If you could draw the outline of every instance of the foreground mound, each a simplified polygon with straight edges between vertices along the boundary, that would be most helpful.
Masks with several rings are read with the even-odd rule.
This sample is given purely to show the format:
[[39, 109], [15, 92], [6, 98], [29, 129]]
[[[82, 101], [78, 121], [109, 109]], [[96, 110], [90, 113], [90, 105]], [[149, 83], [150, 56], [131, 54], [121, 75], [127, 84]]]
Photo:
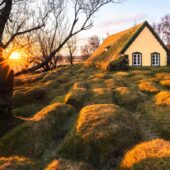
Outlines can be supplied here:
[[65, 103], [68, 104], [72, 105], [76, 110], [80, 110], [83, 106], [85, 103], [85, 99], [86, 99], [88, 95], [88, 91], [86, 89], [82, 88], [74, 88], [76, 89], [72, 89], [66, 96], [65, 99]]
[[71, 106], [59, 103], [55, 103], [55, 104], [49, 106], [45, 108], [36, 114], [34, 117], [30, 119], [22, 125], [17, 127], [9, 133], [4, 136], [0, 141], [0, 154], [3, 155], [21, 155], [30, 157], [35, 158], [39, 158], [43, 154], [49, 143], [51, 143], [53, 139], [59, 132], [61, 127], [67, 118], [72, 115], [74, 111]]
[[15, 156], [16, 157], [10, 157], [8, 158], [4, 157], [0, 157], [0, 170], [35, 170], [37, 169], [34, 162], [27, 158], [23, 157], [19, 157]]
[[49, 164], [47, 168], [44, 170], [88, 170], [86, 169], [90, 170], [93, 170], [93, 168], [89, 165], [85, 163], [81, 162], [75, 162], [67, 160], [61, 159], [59, 160], [55, 160]]
[[155, 104], [158, 106], [170, 106], [170, 92], [168, 91], [163, 91], [159, 93], [155, 96]]
[[159, 92], [159, 90], [153, 82], [141, 82], [138, 86], [139, 90], [147, 93], [155, 93]]
[[77, 121], [76, 125], [72, 131], [66, 138], [64, 142], [61, 147], [60, 152], [63, 157], [71, 159], [87, 161], [99, 169], [102, 169], [104, 166], [107, 170], [106, 166], [109, 167], [115, 166], [116, 162], [116, 158], [123, 154], [125, 150], [138, 142], [141, 137], [136, 121], [131, 116], [127, 111], [123, 109], [116, 105], [110, 104], [96, 104], [98, 105], [93, 105], [85, 107], [81, 110], [80, 115]]
[[169, 170], [170, 166], [170, 142], [164, 140], [158, 139], [155, 140], [143, 143], [138, 145], [127, 153], [124, 158], [121, 164], [121, 170], [164, 170]]

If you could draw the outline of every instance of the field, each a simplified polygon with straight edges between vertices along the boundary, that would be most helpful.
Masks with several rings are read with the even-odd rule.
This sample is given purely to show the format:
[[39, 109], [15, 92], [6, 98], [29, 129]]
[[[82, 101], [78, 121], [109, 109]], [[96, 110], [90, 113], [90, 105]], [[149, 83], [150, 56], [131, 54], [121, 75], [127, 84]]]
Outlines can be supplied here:
[[92, 67], [85, 67], [80, 64], [70, 66], [64, 66], [52, 71], [45, 73], [24, 75], [16, 78], [15, 83], [13, 99], [13, 113], [15, 116], [15, 126], [5, 133], [0, 139], [0, 169], [7, 170], [66, 170], [134, 170], [170, 170], [170, 71], [170, 67], [154, 68], [134, 68], [127, 71], [105, 72]]

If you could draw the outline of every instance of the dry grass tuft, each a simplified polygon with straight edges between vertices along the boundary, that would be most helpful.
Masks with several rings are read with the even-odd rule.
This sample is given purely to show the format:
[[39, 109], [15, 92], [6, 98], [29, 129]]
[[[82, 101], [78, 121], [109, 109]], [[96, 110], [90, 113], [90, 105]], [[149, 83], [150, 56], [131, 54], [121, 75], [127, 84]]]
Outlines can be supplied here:
[[162, 91], [156, 95], [154, 99], [155, 100], [155, 104], [158, 106], [170, 106], [170, 91]]
[[156, 83], [150, 82], [143, 82], [138, 85], [139, 90], [147, 93], [155, 93], [159, 92], [159, 90], [155, 84]]
[[34, 162], [31, 160], [27, 158], [23, 157], [14, 156], [12, 157], [0, 157], [0, 170], [22, 170], [20, 169], [25, 170], [36, 170], [37, 168]]
[[160, 83], [161, 85], [166, 87], [170, 87], [170, 79], [168, 80], [164, 80], [160, 81]]
[[165, 73], [167, 72], [163, 73], [157, 73], [155, 76], [155, 78], [162, 80], [170, 80], [170, 73]]
[[[135, 147], [126, 153], [120, 166], [122, 170], [161, 170], [166, 169], [168, 170], [168, 167], [170, 167], [170, 142], [160, 139], [156, 139], [151, 141], [145, 142], [135, 146]], [[160, 157], [160, 161], [159, 159]]]
[[50, 163], [45, 170], [88, 170], [86, 169], [91, 170], [93, 170], [93, 168], [89, 165], [85, 163], [81, 162], [75, 162], [68, 160], [62, 159], [58, 159], [60, 160], [55, 160]]
[[[91, 105], [86, 107], [81, 110], [79, 118], [73, 131], [69, 135], [64, 142], [61, 148], [61, 153], [63, 157], [77, 160], [81, 160], [86, 161], [95, 166], [99, 168], [109, 166], [115, 164], [116, 157], [121, 155], [126, 149], [130, 147], [138, 141], [141, 137], [137, 124], [133, 117], [125, 110], [116, 105], [110, 104], [98, 104], [96, 105]], [[114, 157], [115, 159], [109, 159]]]
[[105, 103], [109, 104], [112, 104], [113, 102], [113, 97], [112, 92], [110, 88], [95, 88], [91, 90], [90, 97], [88, 104], [107, 104]]
[[88, 84], [85, 82], [75, 82], [73, 86], [73, 89], [82, 88], [87, 89], [88, 88]]
[[125, 77], [123, 76], [127, 77], [125, 76], [130, 76], [130, 74], [126, 72], [120, 71], [118, 72], [117, 72], [113, 75]]
[[151, 72], [150, 71], [144, 70], [133, 70], [129, 72], [132, 74], [137, 75], [144, 74], [142, 75], [147, 75]]
[[91, 76], [90, 75], [90, 79], [104, 79], [111, 78], [111, 76], [105, 73], [98, 73], [96, 74], [95, 74]]

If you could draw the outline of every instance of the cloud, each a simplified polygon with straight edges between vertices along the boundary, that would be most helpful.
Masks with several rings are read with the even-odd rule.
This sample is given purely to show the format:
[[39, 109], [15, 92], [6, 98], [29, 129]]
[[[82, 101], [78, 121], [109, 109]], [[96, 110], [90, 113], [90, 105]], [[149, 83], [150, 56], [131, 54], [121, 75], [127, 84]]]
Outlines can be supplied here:
[[145, 14], [139, 13], [137, 14], [132, 14], [128, 15], [130, 14], [119, 16], [115, 16], [107, 17], [110, 19], [107, 19], [103, 22], [97, 24], [97, 26], [99, 26], [101, 28], [106, 28], [115, 26], [119, 26], [128, 24], [133, 22], [133, 23], [137, 22], [137, 23], [143, 20], [147, 17]]

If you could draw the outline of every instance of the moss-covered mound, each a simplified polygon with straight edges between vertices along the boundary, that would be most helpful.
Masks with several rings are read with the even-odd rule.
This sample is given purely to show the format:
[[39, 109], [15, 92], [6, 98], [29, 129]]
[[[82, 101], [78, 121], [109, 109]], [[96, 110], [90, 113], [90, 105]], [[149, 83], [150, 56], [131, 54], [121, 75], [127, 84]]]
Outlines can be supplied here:
[[162, 91], [156, 95], [154, 99], [155, 100], [155, 104], [158, 106], [170, 106], [170, 91]]
[[59, 136], [58, 133], [60, 133], [60, 129], [66, 119], [74, 113], [74, 111], [72, 107], [68, 105], [57, 103], [54, 104], [49, 106], [45, 108], [39, 112], [32, 118], [26, 121], [24, 124], [17, 127], [5, 135], [0, 141], [0, 154], [3, 155], [22, 155], [28, 157], [35, 158], [39, 158], [44, 152], [47, 148], [50, 142], [51, 143], [52, 142], [55, 136]]
[[50, 163], [45, 170], [93, 170], [93, 168], [89, 165], [85, 163], [81, 162], [76, 162], [68, 160], [62, 159], [58, 159], [60, 160], [55, 160]]
[[156, 139], [151, 141], [142, 143], [136, 146], [125, 154], [123, 161], [121, 162], [120, 169], [123, 170], [168, 170], [170, 167], [170, 142], [168, 141], [162, 140], [160, 139]]
[[36, 164], [31, 160], [27, 158], [23, 157], [14, 156], [12, 157], [0, 157], [0, 170], [37, 170]]
[[144, 101], [146, 96], [143, 94], [128, 87], [120, 87], [116, 88], [113, 92], [113, 99], [116, 104], [124, 107], [132, 111], [135, 111], [137, 109], [138, 105], [139, 105]]
[[139, 90], [147, 93], [155, 93], [159, 92], [159, 89], [156, 87], [155, 83], [151, 82], [141, 82], [138, 86]]
[[170, 80], [170, 73], [164, 72], [160, 72], [162, 73], [158, 73], [154, 76], [158, 79], [163, 80]]
[[117, 158], [122, 155], [125, 150], [138, 142], [141, 137], [137, 124], [133, 117], [126, 111], [118, 106], [111, 104], [100, 104], [88, 106], [82, 109], [80, 115], [74, 128], [71, 133], [67, 136], [60, 149], [60, 153], [63, 157], [71, 159], [80, 160], [86, 161], [100, 169], [104, 167], [110, 167], [114, 166]]
[[22, 75], [18, 77], [15, 78], [14, 85], [17, 86], [24, 84], [30, 84], [38, 81], [42, 79], [45, 75], [43, 74], [27, 74], [26, 76]]
[[95, 88], [91, 90], [90, 93], [90, 99], [88, 104], [107, 104], [105, 103], [109, 104], [112, 104], [113, 102], [113, 94], [110, 88]]
[[34, 88], [25, 89], [17, 91], [14, 92], [13, 99], [13, 103], [15, 107], [18, 107], [22, 105], [27, 105], [29, 103], [39, 102], [39, 104], [41, 99], [42, 104], [47, 97], [47, 92], [46, 90], [41, 88], [42, 87], [32, 87]]
[[65, 99], [65, 103], [68, 104], [72, 105], [76, 110], [77, 110], [81, 109], [84, 105], [86, 101], [88, 96], [88, 92], [87, 89], [81, 88], [75, 88], [73, 89], [66, 95]]
[[159, 82], [161, 83], [160, 84], [165, 87], [170, 87], [170, 80], [163, 80]]

